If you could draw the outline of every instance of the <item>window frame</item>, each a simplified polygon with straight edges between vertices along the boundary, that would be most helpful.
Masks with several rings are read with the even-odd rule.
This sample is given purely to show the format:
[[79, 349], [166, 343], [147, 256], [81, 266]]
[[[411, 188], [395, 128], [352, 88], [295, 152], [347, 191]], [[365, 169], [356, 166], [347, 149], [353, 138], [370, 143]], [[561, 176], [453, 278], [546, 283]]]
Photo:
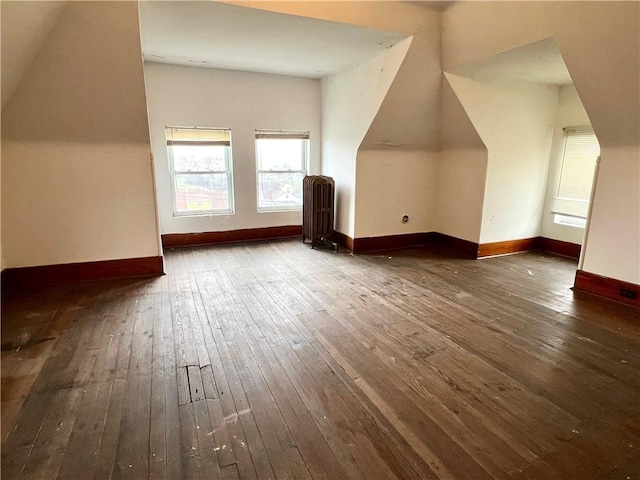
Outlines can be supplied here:
[[[573, 228], [586, 228], [570, 220], [571, 218], [585, 220], [589, 213], [589, 206], [592, 200], [593, 190], [593, 183], [600, 155], [600, 147], [596, 134], [590, 126], [568, 127], [563, 128], [562, 148], [556, 170], [550, 212], [556, 225], [569, 226]], [[568, 153], [568, 147], [572, 136], [592, 136], [597, 145], [597, 153], [594, 158], [592, 173], [589, 186], [589, 196], [586, 200], [567, 196], [561, 196], [563, 186], [570, 189], [572, 185], [584, 185], [584, 183], [576, 183], [574, 175], [567, 178], [563, 175], [566, 163], [573, 158], [580, 162], [579, 156], [588, 154], [584, 151], [580, 152], [575, 150], [576, 146], [572, 146]], [[595, 146], [592, 144], [585, 147], [590, 149]], [[562, 184], [565, 177], [566, 183]], [[581, 142], [578, 138], [575, 142]]]
[[[262, 174], [274, 174], [281, 173], [302, 174], [303, 179], [308, 173], [310, 150], [310, 131], [282, 130], [274, 130], [256, 129], [254, 135], [255, 142], [256, 174], [256, 205], [258, 213], [269, 213], [293, 211], [302, 211], [302, 203], [298, 204], [290, 204], [279, 206], [275, 205], [263, 206], [260, 205], [260, 180]], [[261, 163], [259, 143], [260, 140], [271, 140], [284, 140], [289, 139], [302, 141], [301, 148], [301, 170], [267, 170], [261, 169]]]
[[[192, 127], [184, 127], [166, 126], [165, 132], [167, 147], [168, 162], [172, 195], [173, 217], [219, 216], [231, 215], [235, 215], [235, 201], [233, 173], [232, 137], [230, 128]], [[227, 198], [228, 208], [224, 209], [217, 209], [186, 211], [178, 210], [177, 199], [177, 178], [181, 175], [225, 175], [227, 184]], [[204, 170], [198, 171], [180, 170], [176, 170], [173, 149], [173, 145], [180, 145], [203, 146], [209, 145], [214, 146], [224, 146], [225, 167], [224, 170]], [[193, 130], [194, 134], [199, 131], [206, 135], [206, 131], [215, 132], [223, 132], [227, 134], [229, 140], [175, 140], [170, 137], [170, 133], [174, 131], [188, 131]]]

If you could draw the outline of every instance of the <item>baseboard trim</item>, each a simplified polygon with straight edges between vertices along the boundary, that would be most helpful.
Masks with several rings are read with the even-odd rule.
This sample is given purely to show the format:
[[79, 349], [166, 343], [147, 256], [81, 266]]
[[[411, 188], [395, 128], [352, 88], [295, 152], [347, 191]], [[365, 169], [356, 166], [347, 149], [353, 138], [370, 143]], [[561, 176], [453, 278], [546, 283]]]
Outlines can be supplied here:
[[467, 257], [475, 259], [493, 256], [517, 253], [534, 250], [544, 250], [552, 253], [577, 259], [580, 255], [581, 245], [542, 237], [537, 237], [481, 244], [436, 232], [430, 232], [374, 237], [363, 237], [354, 239], [338, 231], [333, 231], [333, 240], [341, 246], [355, 253], [364, 253], [393, 250], [405, 248], [418, 247], [436, 244], [457, 252]]
[[[640, 285], [635, 284], [602, 276], [581, 270], [577, 270], [575, 278], [574, 291], [584, 292], [596, 295], [640, 308]], [[630, 299], [625, 297], [620, 294], [621, 289], [625, 289], [636, 293], [636, 299]]]
[[520, 239], [496, 242], [480, 244], [478, 248], [478, 258], [509, 254], [522, 252], [540, 249], [541, 243], [541, 237], [534, 237], [532, 238]]
[[440, 233], [436, 233], [435, 238], [437, 244], [461, 254], [472, 259], [477, 259], [478, 255], [479, 247], [478, 243], [473, 242], [448, 235]]
[[339, 245], [348, 250], [354, 252], [354, 239], [349, 236], [341, 232], [334, 230], [331, 239]]
[[436, 234], [433, 232], [418, 233], [391, 235], [376, 237], [364, 237], [353, 239], [353, 253], [370, 253], [374, 252], [396, 250], [406, 248], [419, 247], [435, 243]]
[[2, 289], [63, 284], [108, 279], [157, 276], [164, 275], [163, 260], [161, 256], [87, 262], [16, 268], [3, 269], [1, 276], [2, 280]]
[[168, 248], [183, 247], [241, 242], [302, 236], [302, 225], [291, 225], [289, 226], [281, 226], [245, 229], [211, 232], [163, 234], [161, 238], [163, 247]]
[[540, 249], [554, 254], [568, 257], [576, 259], [579, 259], [581, 251], [581, 245], [543, 237], [540, 237], [541, 242]]

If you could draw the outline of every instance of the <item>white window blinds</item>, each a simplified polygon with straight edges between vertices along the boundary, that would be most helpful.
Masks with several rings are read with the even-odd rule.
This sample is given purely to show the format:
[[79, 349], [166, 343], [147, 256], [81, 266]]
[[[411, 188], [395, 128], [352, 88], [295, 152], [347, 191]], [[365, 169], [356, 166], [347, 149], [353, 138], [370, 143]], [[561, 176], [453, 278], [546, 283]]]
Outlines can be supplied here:
[[310, 132], [306, 131], [291, 131], [269, 130], [255, 130], [255, 139], [291, 139], [308, 140], [310, 137]]
[[587, 216], [595, 168], [600, 149], [596, 136], [591, 129], [581, 128], [565, 129], [563, 155], [559, 169], [552, 209], [552, 213], [581, 218], [586, 218]]
[[230, 146], [231, 134], [229, 129], [188, 128], [184, 128], [166, 127], [167, 146], [176, 145], [209, 145]]

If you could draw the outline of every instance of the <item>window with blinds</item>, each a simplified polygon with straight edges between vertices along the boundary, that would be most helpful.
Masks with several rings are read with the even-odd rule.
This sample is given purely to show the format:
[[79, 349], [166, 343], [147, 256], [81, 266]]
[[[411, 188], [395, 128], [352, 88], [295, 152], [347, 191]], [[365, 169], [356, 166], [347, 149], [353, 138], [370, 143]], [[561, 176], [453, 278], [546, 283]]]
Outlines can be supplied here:
[[234, 210], [231, 140], [231, 133], [229, 129], [189, 128], [166, 127], [166, 135], [174, 204], [174, 215], [232, 214]]
[[302, 207], [302, 183], [307, 171], [309, 148], [309, 131], [289, 131], [255, 130], [257, 174], [258, 204], [258, 211], [296, 210]]
[[557, 216], [565, 216], [582, 219], [586, 219], [588, 211], [594, 175], [597, 159], [600, 154], [600, 148], [597, 138], [591, 129], [585, 128], [565, 128], [564, 133], [563, 152], [557, 175], [556, 187], [552, 207], [552, 213]]

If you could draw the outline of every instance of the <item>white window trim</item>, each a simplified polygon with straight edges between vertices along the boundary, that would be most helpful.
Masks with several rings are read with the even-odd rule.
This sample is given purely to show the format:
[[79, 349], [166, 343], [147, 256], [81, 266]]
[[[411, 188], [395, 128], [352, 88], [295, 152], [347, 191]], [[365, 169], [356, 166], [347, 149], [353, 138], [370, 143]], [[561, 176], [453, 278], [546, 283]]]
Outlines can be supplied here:
[[[585, 219], [588, 214], [588, 210], [591, 199], [567, 198], [563, 197], [560, 193], [562, 182], [564, 165], [566, 161], [566, 156], [567, 146], [569, 139], [572, 134], [586, 134], [595, 136], [592, 128], [588, 126], [581, 127], [567, 127], [563, 129], [563, 140], [561, 154], [556, 172], [555, 184], [550, 213], [553, 215], [554, 224], [582, 228], [578, 225], [572, 224], [570, 218], [581, 219]], [[579, 213], [581, 209], [585, 212], [583, 216]], [[569, 221], [562, 221], [563, 217]], [[596, 165], [598, 161], [596, 157], [595, 161]], [[584, 207], [579, 207], [579, 205], [584, 205]], [[570, 205], [574, 205], [573, 209]]]
[[564, 226], [571, 228], [575, 228], [586, 229], [586, 220], [585, 218], [555, 213], [552, 213], [553, 219], [554, 224]]
[[[175, 169], [175, 165], [172, 146], [180, 141], [174, 141], [167, 138], [167, 151], [169, 163], [169, 169], [171, 185], [173, 217], [191, 217], [214, 216], [223, 216], [235, 214], [235, 200], [233, 176], [233, 161], [231, 141], [231, 130], [227, 128], [184, 127], [165, 127], [165, 133], [172, 129], [186, 129], [201, 130], [205, 131], [210, 130], [225, 131], [229, 132], [229, 143], [225, 149], [225, 170], [187, 171], [179, 171]], [[226, 174], [228, 189], [228, 209], [189, 211], [178, 211], [177, 202], [177, 192], [176, 187], [177, 175], [181, 174], [205, 175], [218, 174]], [[216, 141], [208, 141], [204, 140], [202, 143], [214, 145], [221, 143]]]
[[[295, 211], [302, 211], [302, 205], [269, 206], [265, 207], [260, 207], [260, 173], [301, 173], [304, 177], [308, 171], [310, 144], [310, 133], [307, 131], [292, 131], [270, 130], [255, 130], [255, 139], [256, 177], [256, 204], [258, 213], [271, 213]], [[305, 140], [302, 144], [302, 170], [261, 170], [260, 166], [259, 149], [257, 148], [258, 140], [269, 138], [278, 139], [296, 139]]]

